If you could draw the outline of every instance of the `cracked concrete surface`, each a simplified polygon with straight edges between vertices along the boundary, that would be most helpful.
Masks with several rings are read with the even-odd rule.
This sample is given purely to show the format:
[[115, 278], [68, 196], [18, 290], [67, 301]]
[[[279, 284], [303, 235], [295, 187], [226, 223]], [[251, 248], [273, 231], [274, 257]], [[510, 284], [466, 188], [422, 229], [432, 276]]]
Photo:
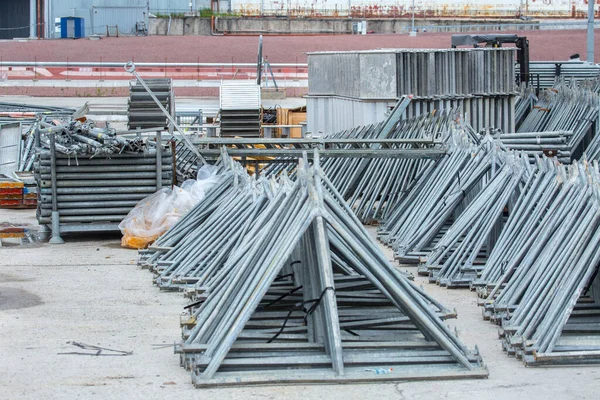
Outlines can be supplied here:
[[[144, 398], [260, 399], [330, 399], [359, 400], [372, 398], [387, 399], [565, 399], [597, 399], [600, 386], [600, 367], [570, 367], [528, 368], [502, 351], [496, 326], [482, 320], [475, 294], [464, 290], [448, 290], [427, 283], [418, 276], [416, 281], [443, 303], [458, 311], [458, 318], [449, 322], [469, 348], [477, 345], [490, 371], [489, 379], [476, 380], [404, 382], [375, 384], [247, 387], [220, 389], [194, 389], [189, 373], [179, 366], [179, 359], [170, 346], [180, 338], [179, 316], [186, 302], [181, 294], [160, 291], [151, 284], [151, 273], [136, 266], [136, 251], [119, 248], [119, 236], [66, 237], [66, 245], [51, 245], [44, 243], [29, 247], [0, 247], [0, 302], [4, 301], [1, 293], [24, 291], [39, 298], [39, 304], [23, 308], [0, 309], [0, 399]], [[57, 353], [82, 351], [68, 341], [134, 352], [129, 356], [108, 356], [62, 355]], [[35, 223], [35, 210], [0, 210], [0, 222]]]

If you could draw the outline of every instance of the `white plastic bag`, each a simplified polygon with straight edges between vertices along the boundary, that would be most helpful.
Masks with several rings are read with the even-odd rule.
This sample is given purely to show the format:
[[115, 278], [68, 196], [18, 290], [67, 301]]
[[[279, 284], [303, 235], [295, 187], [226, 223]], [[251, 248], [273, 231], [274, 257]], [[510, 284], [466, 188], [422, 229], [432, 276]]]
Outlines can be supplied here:
[[122, 246], [137, 249], [145, 248], [171, 227], [176, 224], [179, 219], [188, 212], [199, 202], [204, 198], [206, 194], [218, 179], [217, 174], [218, 167], [207, 165], [198, 170], [198, 179], [185, 181], [180, 187], [174, 186], [173, 189], [164, 188], [142, 200], [131, 210], [127, 216], [118, 226], [123, 234]]

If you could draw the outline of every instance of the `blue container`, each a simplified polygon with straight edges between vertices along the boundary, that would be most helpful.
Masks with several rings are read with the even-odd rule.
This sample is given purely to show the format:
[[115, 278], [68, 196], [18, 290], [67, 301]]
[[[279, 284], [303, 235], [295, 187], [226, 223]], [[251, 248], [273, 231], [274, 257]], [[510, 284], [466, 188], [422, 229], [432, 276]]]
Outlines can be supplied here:
[[61, 38], [81, 38], [85, 37], [85, 25], [83, 17], [61, 17]]

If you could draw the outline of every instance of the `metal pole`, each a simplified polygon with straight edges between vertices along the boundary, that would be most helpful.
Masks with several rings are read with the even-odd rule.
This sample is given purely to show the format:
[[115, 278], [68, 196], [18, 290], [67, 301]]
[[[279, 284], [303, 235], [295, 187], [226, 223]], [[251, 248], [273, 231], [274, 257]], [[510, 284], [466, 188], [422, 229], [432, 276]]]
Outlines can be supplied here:
[[56, 157], [55, 138], [55, 134], [50, 134], [50, 144], [51, 166], [51, 179], [52, 201], [51, 224], [52, 222], [52, 236], [49, 241], [49, 243], [54, 244], [64, 244], [64, 240], [60, 236], [60, 216], [58, 211], [57, 196], [58, 196], [57, 189]]
[[409, 32], [409, 36], [416, 36], [415, 25], [415, 0], [412, 0], [412, 28], [410, 34]]
[[595, 1], [588, 1], [588, 16], [587, 39], [587, 61], [594, 64], [594, 9]]
[[164, 107], [154, 94], [140, 75], [135, 71], [135, 66], [131, 60], [124, 67], [126, 71], [134, 75], [139, 83], [141, 84], [151, 97], [160, 109], [165, 115], [172, 125], [179, 133], [182, 139], [185, 144], [198, 158], [203, 164], [207, 164], [206, 160], [202, 156], [197, 149], [186, 135], [184, 131], [180, 128], [171, 115]]
[[162, 172], [162, 139], [161, 132], [159, 129], [156, 133], [156, 185], [157, 191], [162, 189], [162, 180], [161, 176]]

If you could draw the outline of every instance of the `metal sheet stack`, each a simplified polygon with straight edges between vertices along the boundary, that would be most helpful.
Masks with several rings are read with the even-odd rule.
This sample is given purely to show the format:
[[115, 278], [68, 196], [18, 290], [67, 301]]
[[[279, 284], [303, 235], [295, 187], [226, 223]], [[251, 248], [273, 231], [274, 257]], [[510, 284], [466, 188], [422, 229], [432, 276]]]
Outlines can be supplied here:
[[542, 61], [534, 61], [529, 64], [532, 85], [537, 86], [539, 82], [539, 88], [551, 88], [556, 84], [557, 78], [569, 82], [574, 82], [587, 79], [592, 79], [597, 78], [600, 74], [600, 65], [581, 61], [554, 62]]
[[222, 81], [220, 88], [220, 116], [221, 136], [259, 137], [261, 132], [262, 113], [261, 94], [261, 87], [253, 81], [245, 81], [233, 80], [231, 81]]
[[[155, 128], [165, 129], [169, 123], [165, 115], [142, 85], [137, 81], [130, 85], [130, 96], [128, 102], [128, 130]], [[146, 79], [145, 82], [162, 105], [171, 115], [175, 115], [175, 100], [172, 83], [171, 79]]]
[[514, 48], [480, 48], [472, 49], [458, 48], [454, 49], [385, 49], [370, 51], [332, 52], [309, 53], [309, 91], [307, 99], [308, 132], [336, 132], [359, 125], [365, 125], [382, 120], [385, 109], [380, 104], [388, 105], [403, 95], [413, 95], [414, 99], [404, 116], [410, 117], [437, 110], [460, 107], [462, 115], [477, 131], [486, 128], [495, 128], [507, 132], [514, 132], [515, 122], [514, 108], [516, 91], [514, 71]]
[[108, 128], [96, 128], [91, 120], [83, 124], [77, 121], [69, 121], [61, 125], [52, 125], [42, 121], [37, 132], [38, 147], [34, 170], [39, 192], [37, 215], [39, 224], [50, 224], [52, 211], [58, 211], [60, 215], [60, 232], [95, 230], [118, 230], [118, 224], [139, 201], [163, 187], [173, 184], [173, 158], [169, 149], [165, 149], [146, 139], [124, 139]]
[[[478, 353], [466, 349], [442, 321], [453, 315], [392, 267], [319, 167], [319, 157], [316, 153], [313, 168], [304, 160], [298, 170], [296, 182], [287, 178], [253, 181], [243, 176], [246, 172], [224, 157], [222, 179], [198, 206], [160, 239], [155, 246], [142, 253], [142, 262], [153, 266], [161, 274], [168, 269], [178, 273], [188, 264], [193, 279], [172, 283], [193, 285], [194, 302], [188, 306], [189, 316], [182, 321], [184, 341], [177, 349], [183, 365], [192, 371], [193, 381], [197, 387], [267, 383], [307, 383], [385, 381], [416, 379], [483, 377], [488, 375]], [[237, 228], [233, 237], [228, 234], [233, 223]]]

